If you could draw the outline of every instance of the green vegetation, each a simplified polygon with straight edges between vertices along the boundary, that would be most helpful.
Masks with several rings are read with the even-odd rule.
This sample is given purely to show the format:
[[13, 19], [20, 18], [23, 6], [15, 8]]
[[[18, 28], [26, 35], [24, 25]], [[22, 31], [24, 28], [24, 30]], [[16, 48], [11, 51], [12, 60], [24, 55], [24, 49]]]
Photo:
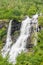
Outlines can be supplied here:
[[6, 33], [6, 29], [3, 27], [4, 28], [0, 29], [0, 41], [2, 38]]
[[4, 37], [6, 34], [6, 28], [4, 27], [0, 29], [0, 49], [1, 49], [3, 45], [3, 41]]
[[33, 14], [42, 12], [43, 14], [43, 0], [0, 0], [0, 19], [6, 18], [9, 19], [10, 17], [10, 19], [14, 18], [18, 19], [18, 20], [23, 18], [25, 15], [32, 16]]
[[40, 26], [42, 26], [43, 28], [43, 16], [39, 16], [38, 21], [40, 22], [38, 22]]
[[2, 58], [1, 54], [0, 57], [0, 65], [13, 65], [7, 61], [7, 58]]

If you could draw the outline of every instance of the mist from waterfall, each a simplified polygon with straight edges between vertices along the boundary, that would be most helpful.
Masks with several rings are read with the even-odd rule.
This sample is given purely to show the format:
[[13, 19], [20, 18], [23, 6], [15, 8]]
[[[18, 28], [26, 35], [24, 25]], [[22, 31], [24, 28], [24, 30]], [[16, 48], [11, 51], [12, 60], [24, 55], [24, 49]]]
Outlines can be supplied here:
[[[8, 61], [14, 63], [12, 64], [16, 64], [16, 59], [19, 54], [23, 51], [25, 52], [26, 50], [27, 52], [26, 45], [28, 37], [30, 37], [31, 33], [30, 35], [31, 31], [31, 26], [35, 26], [33, 25], [36, 24], [36, 28], [35, 32], [37, 29], [38, 25], [37, 21], [38, 22], [37, 20], [38, 16], [37, 14], [35, 15], [31, 18], [28, 17], [28, 15], [26, 19], [22, 21], [20, 30], [20, 34], [16, 42], [11, 46], [12, 42], [11, 37], [10, 33], [11, 35], [11, 26], [12, 20], [10, 21], [8, 29], [7, 38], [6, 43], [3, 49], [2, 50], [2, 56], [5, 57], [7, 56], [7, 53], [9, 56]], [[35, 44], [36, 46], [36, 43]], [[9, 52], [10, 53], [8, 53], [8, 52]]]
[[12, 21], [11, 19], [8, 27], [7, 36], [6, 43], [2, 50], [1, 49], [3, 57], [6, 57], [10, 49], [11, 43], [12, 45], [11, 34], [11, 27]]

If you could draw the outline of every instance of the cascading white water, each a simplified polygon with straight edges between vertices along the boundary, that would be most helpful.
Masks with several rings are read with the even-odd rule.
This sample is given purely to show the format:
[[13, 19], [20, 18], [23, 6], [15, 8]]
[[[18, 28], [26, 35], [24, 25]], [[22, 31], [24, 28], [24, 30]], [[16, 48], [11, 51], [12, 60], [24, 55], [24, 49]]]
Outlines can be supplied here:
[[11, 34], [11, 28], [12, 20], [10, 20], [8, 29], [7, 36], [6, 43], [2, 50], [1, 49], [3, 57], [7, 57], [6, 56], [8, 53], [10, 49], [11, 43], [12, 45]]
[[38, 24], [38, 14], [34, 15], [32, 18], [32, 23], [34, 27], [35, 25], [35, 30], [34, 31], [35, 35], [33, 36], [35, 36], [34, 41], [35, 39], [34, 44], [35, 47], [37, 45], [37, 41], [38, 35], [37, 36]]
[[[37, 14], [33, 16], [31, 20], [27, 15], [27, 18], [23, 21], [22, 22], [20, 31], [20, 35], [17, 40], [12, 46], [11, 45], [12, 44], [11, 35], [10, 36], [11, 30], [11, 26], [12, 20], [10, 21], [8, 29], [7, 37], [6, 44], [2, 50], [2, 54], [4, 58], [5, 56], [6, 58], [7, 54], [9, 55], [8, 61], [14, 63], [15, 64], [16, 63], [16, 59], [18, 55], [19, 54], [23, 51], [26, 51], [26, 48], [27, 38], [30, 37], [31, 30], [31, 26], [35, 27], [34, 26], [34, 22], [36, 25], [36, 29], [38, 28], [37, 27], [38, 23], [37, 25], [38, 20], [37, 22], [38, 15]], [[11, 48], [9, 47], [11, 46]], [[9, 54], [7, 53], [9, 52]], [[31, 23], [32, 23], [32, 24], [31, 25]], [[35, 31], [36, 31], [36, 30], [35, 30]]]
[[31, 20], [28, 16], [26, 19], [27, 20], [22, 21], [21, 30], [20, 31], [20, 35], [16, 42], [16, 44], [15, 42], [11, 49], [9, 53], [9, 61], [13, 63], [16, 63], [16, 58], [20, 52], [21, 53], [23, 50], [24, 52], [26, 48], [26, 44], [28, 36], [30, 36], [30, 31], [31, 25], [30, 27]]

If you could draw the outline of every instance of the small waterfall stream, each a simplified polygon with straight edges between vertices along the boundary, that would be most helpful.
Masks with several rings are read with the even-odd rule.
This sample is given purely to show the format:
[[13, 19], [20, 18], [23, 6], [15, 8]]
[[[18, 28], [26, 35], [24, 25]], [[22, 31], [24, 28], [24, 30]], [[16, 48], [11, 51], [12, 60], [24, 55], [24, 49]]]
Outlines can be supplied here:
[[12, 21], [11, 19], [8, 27], [7, 37], [6, 42], [6, 43], [2, 50], [1, 49], [3, 57], [6, 57], [10, 49], [11, 43], [12, 45], [11, 34], [11, 27]]
[[35, 30], [34, 31], [35, 35], [33, 36], [35, 36], [34, 41], [34, 46], [38, 45], [37, 44], [37, 39], [38, 35], [37, 37], [38, 25], [38, 15], [37, 14], [32, 17], [33, 21], [32, 19], [32, 25], [35, 26]]
[[[35, 15], [31, 18], [28, 17], [28, 15], [26, 19], [22, 21], [20, 32], [20, 35], [17, 40], [12, 46], [10, 49], [10, 47], [12, 43], [11, 37], [10, 32], [11, 34], [11, 26], [12, 20], [10, 21], [8, 29], [7, 38], [6, 43], [3, 49], [2, 50], [2, 56], [4, 57], [8, 56], [6, 55], [8, 54], [9, 56], [8, 61], [14, 63], [15, 64], [16, 63], [16, 59], [19, 53], [20, 54], [23, 50], [24, 52], [27, 51], [26, 47], [27, 39], [30, 35], [31, 31], [31, 26], [35, 26], [33, 25], [36, 24], [36, 28], [37, 30], [38, 25], [38, 20], [37, 22], [38, 15], [37, 14]], [[9, 54], [7, 53], [10, 52], [9, 53]], [[31, 25], [31, 23], [32, 23], [32, 24]], [[36, 46], [36, 43], [35, 44]], [[35, 31], [36, 31], [36, 30], [35, 30]]]

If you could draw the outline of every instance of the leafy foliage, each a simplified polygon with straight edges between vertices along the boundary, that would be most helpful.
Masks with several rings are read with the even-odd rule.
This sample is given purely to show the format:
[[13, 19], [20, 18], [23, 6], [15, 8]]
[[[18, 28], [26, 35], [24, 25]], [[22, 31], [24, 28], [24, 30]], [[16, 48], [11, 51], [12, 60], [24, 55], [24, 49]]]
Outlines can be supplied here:
[[2, 58], [1, 54], [0, 57], [0, 65], [13, 65], [7, 61], [7, 58]]
[[15, 18], [20, 19], [24, 17], [22, 16], [29, 15], [30, 16], [38, 12], [38, 13], [43, 12], [43, 0], [0, 0], [0, 16], [1, 20], [3, 18], [9, 18], [7, 19], [11, 18], [9, 19]]
[[42, 26], [43, 28], [43, 16], [39, 16], [38, 21], [40, 22], [38, 22], [40, 26]]
[[6, 33], [6, 29], [3, 27], [4, 28], [0, 29], [0, 41], [2, 38]]
[[4, 27], [0, 29], [0, 50], [2, 48], [3, 44], [3, 38], [6, 34], [6, 27], [5, 29]]

